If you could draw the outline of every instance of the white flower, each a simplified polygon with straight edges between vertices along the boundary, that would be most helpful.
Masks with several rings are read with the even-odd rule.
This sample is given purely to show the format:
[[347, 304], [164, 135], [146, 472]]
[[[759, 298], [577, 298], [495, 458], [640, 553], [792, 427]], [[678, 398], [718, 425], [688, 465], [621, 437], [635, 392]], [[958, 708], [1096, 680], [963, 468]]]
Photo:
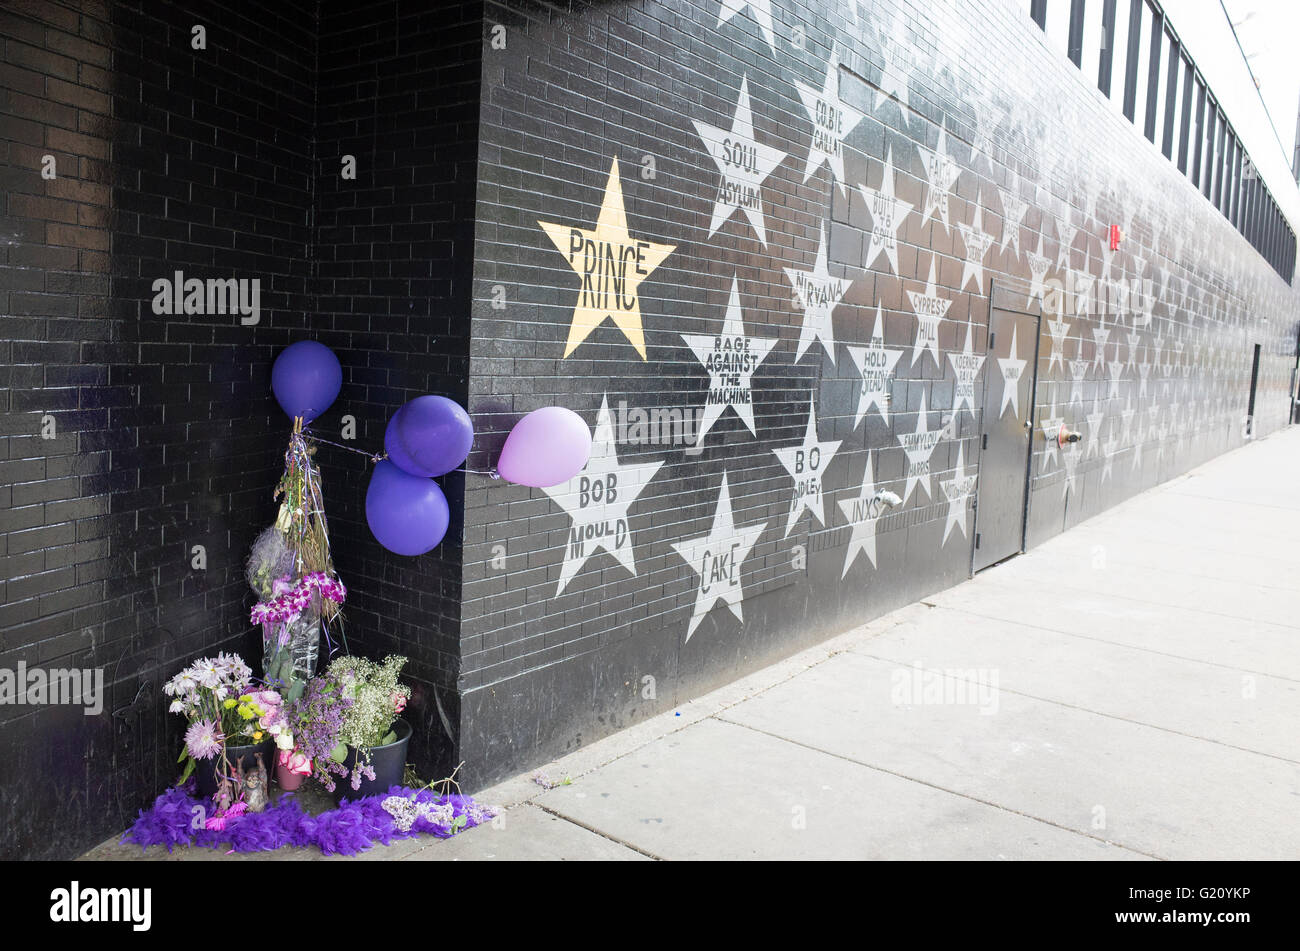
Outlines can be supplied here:
[[169, 707], [169, 712], [175, 714], [184, 712], [185, 704], [180, 700], [175, 700]]
[[280, 733], [276, 738], [276, 747], [282, 750], [292, 750], [294, 747], [294, 739], [291, 733]]

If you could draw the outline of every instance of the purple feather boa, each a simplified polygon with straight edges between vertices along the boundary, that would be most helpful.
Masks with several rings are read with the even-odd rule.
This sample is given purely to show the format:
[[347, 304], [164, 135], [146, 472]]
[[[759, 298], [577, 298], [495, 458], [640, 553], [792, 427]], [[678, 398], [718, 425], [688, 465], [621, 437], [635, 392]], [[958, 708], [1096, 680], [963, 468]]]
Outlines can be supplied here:
[[184, 788], [173, 787], [158, 797], [151, 808], [142, 811], [121, 841], [133, 841], [145, 849], [153, 845], [165, 846], [169, 852], [177, 845], [219, 849], [228, 843], [230, 852], [242, 853], [272, 851], [287, 846], [297, 847], [316, 846], [325, 855], [355, 855], [371, 848], [377, 842], [386, 845], [395, 840], [427, 834], [446, 839], [456, 833], [449, 824], [439, 824], [421, 815], [407, 832], [399, 829], [381, 803], [389, 796], [413, 797], [416, 803], [451, 804], [453, 816], [465, 818], [460, 830], [471, 828], [491, 818], [496, 810], [478, 805], [469, 796], [439, 796], [430, 790], [393, 786], [385, 794], [344, 801], [338, 808], [313, 816], [304, 812], [291, 794], [285, 794], [260, 813], [249, 813], [231, 820], [223, 831], [192, 827], [197, 816], [206, 815], [212, 804], [190, 796]]

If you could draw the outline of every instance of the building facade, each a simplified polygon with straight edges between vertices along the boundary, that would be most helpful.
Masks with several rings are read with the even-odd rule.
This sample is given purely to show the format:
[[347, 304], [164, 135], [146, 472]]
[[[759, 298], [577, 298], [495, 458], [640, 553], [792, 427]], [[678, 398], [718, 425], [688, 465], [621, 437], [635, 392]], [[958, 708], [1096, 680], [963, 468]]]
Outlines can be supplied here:
[[[185, 661], [224, 648], [257, 657], [242, 560], [266, 523], [288, 425], [269, 395], [270, 363], [283, 345], [307, 336], [332, 346], [344, 364], [344, 391], [316, 430], [376, 452], [391, 411], [419, 393], [441, 393], [467, 405], [478, 434], [465, 471], [442, 480], [454, 512], [447, 541], [417, 560], [384, 552], [364, 527], [365, 459], [324, 446], [319, 451], [352, 651], [411, 657], [413, 755], [423, 773], [442, 776], [458, 763], [471, 789], [543, 762], [972, 575], [1204, 460], [1289, 424], [1300, 318], [1283, 182], [1263, 180], [1160, 8], [1144, 0], [904, 2], [900, 0], [682, 0], [586, 3], [303, 3], [253, 15], [216, 4], [50, 3], [1, 14], [6, 156], [0, 282], [6, 402], [0, 454], [4, 577], [0, 669], [28, 663], [105, 670], [104, 710], [0, 705], [4, 855], [66, 856], [119, 829], [172, 779], [181, 724], [166, 716], [159, 686]], [[490, 474], [507, 431], [525, 412], [549, 404], [576, 410], [594, 430], [593, 459], [571, 483], [545, 490], [506, 484]], [[153, 313], [151, 282], [176, 273], [261, 280], [260, 319]]]

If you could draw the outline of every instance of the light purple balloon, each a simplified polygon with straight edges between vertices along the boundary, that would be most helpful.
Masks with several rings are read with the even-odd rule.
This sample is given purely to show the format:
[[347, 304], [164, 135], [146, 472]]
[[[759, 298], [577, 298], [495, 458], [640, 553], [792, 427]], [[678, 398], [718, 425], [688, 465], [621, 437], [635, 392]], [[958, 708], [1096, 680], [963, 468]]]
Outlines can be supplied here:
[[501, 477], [513, 483], [540, 488], [557, 485], [567, 481], [583, 469], [590, 457], [592, 438], [587, 425], [577, 413], [562, 407], [551, 406], [534, 410], [519, 421], [509, 433], [498, 462], [497, 471]]

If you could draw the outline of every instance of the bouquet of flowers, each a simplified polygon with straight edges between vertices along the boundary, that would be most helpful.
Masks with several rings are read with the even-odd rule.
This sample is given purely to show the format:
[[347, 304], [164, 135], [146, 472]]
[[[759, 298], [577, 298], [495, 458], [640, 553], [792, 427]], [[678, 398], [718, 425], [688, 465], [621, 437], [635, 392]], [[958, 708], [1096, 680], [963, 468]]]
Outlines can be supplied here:
[[319, 635], [322, 601], [338, 605], [346, 598], [346, 590], [340, 581], [323, 572], [310, 572], [293, 584], [287, 576], [273, 580], [270, 597], [254, 605], [251, 612], [251, 621], [263, 627], [263, 672], [268, 681], [283, 689], [288, 699], [296, 700], [314, 671]]
[[[290, 719], [297, 732], [297, 752], [311, 759], [313, 775], [332, 793], [336, 785], [335, 777], [350, 778], [352, 789], [357, 790], [363, 777], [374, 780], [374, 773], [369, 764], [369, 749], [393, 742], [397, 737], [392, 727], [410, 697], [410, 688], [397, 682], [407, 658], [392, 654], [381, 663], [346, 655], [335, 659], [322, 675], [310, 681], [300, 700], [293, 705]], [[358, 751], [356, 766], [350, 771], [345, 765], [350, 747]]]
[[250, 669], [238, 655], [219, 653], [216, 658], [202, 658], [180, 672], [163, 686], [164, 694], [173, 698], [168, 712], [184, 715], [189, 723], [179, 762], [187, 763], [180, 781], [188, 778], [200, 761], [220, 756], [224, 764], [227, 745], [242, 745], [260, 742], [269, 736], [274, 738], [279, 749], [293, 749], [294, 742], [282, 700], [277, 691], [253, 689]]
[[282, 499], [275, 524], [263, 531], [254, 542], [246, 566], [246, 578], [260, 599], [251, 610], [251, 621], [263, 628], [263, 675], [290, 701], [298, 700], [316, 668], [322, 623], [341, 622], [340, 609], [347, 591], [334, 574], [319, 475], [313, 459], [314, 450], [300, 431], [295, 430], [285, 457], [285, 469], [273, 498]]

